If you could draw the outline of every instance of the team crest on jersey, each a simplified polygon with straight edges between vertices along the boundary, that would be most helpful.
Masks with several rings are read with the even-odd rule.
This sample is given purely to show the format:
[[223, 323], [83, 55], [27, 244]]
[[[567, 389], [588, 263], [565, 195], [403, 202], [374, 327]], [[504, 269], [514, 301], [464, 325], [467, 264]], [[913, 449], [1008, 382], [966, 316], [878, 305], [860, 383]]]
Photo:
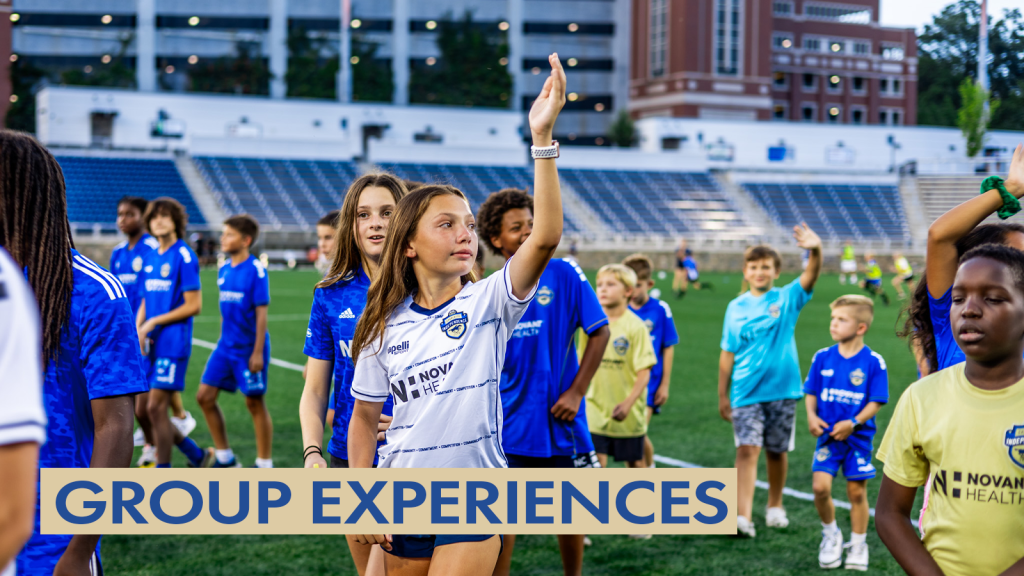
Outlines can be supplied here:
[[161, 267], [160, 272], [161, 276], [165, 278], [169, 276], [171, 269], [170, 264], [168, 263], [164, 263]]
[[133, 259], [132, 264], [132, 269], [137, 273], [141, 271], [143, 266], [143, 260], [139, 255]]
[[622, 335], [613, 342], [614, 349], [620, 356], [624, 356], [628, 350], [630, 345], [628, 339]]
[[865, 374], [861, 369], [857, 368], [849, 375], [850, 382], [855, 386], [859, 386], [863, 384], [865, 380]]
[[1024, 468], [1024, 425], [1014, 425], [1006, 432], [1004, 442], [1008, 449], [1009, 456], [1012, 462], [1019, 467]]
[[768, 312], [771, 317], [776, 319], [780, 317], [781, 313], [781, 307], [777, 304], [773, 304], [769, 306]]
[[441, 329], [449, 338], [458, 339], [462, 337], [466, 331], [468, 320], [468, 315], [464, 312], [460, 312], [452, 310], [441, 320]]
[[828, 447], [822, 447], [815, 452], [815, 457], [816, 461], [820, 462], [824, 462], [829, 459], [830, 455], [830, 451]]
[[536, 298], [539, 304], [546, 306], [550, 304], [553, 299], [554, 295], [554, 291], [547, 286], [543, 286], [538, 290]]

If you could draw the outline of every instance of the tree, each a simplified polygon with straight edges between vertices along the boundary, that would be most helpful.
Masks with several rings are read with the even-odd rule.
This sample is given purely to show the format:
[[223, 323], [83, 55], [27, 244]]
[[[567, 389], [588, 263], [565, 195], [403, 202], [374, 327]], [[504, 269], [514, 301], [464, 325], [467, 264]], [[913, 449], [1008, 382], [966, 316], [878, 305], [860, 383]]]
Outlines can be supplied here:
[[376, 54], [379, 47], [378, 43], [367, 41], [353, 37], [351, 50], [352, 58], [352, 67], [353, 101], [366, 102], [391, 102], [393, 98], [393, 82], [392, 69], [388, 60], [377, 58]]
[[[957, 114], [957, 124], [965, 137], [968, 157], [973, 158], [980, 152], [984, 145], [985, 136], [992, 118], [996, 113], [1001, 103], [997, 100], [989, 102], [990, 93], [975, 81], [965, 77], [959, 88], [959, 94], [962, 102], [961, 107]], [[990, 110], [985, 111], [985, 106], [988, 101]]]
[[[959, 0], [948, 6], [927, 25], [918, 39], [919, 51], [918, 75], [919, 87], [918, 123], [924, 125], [958, 126], [958, 111], [962, 105], [959, 87], [965, 78], [976, 79], [980, 9], [979, 3], [974, 0]], [[1024, 31], [1024, 20], [1019, 9], [1005, 10], [1000, 20], [990, 15], [988, 72], [992, 97], [1003, 102], [998, 111], [992, 111], [991, 129], [1024, 130]]]
[[20, 57], [10, 65], [10, 75], [12, 87], [12, 102], [8, 108], [5, 120], [5, 126], [10, 129], [34, 133], [36, 128], [36, 114], [35, 95], [36, 87], [46, 79], [46, 71], [33, 65], [30, 59], [25, 57]]
[[621, 110], [616, 117], [608, 129], [608, 136], [612, 143], [616, 146], [625, 148], [634, 146], [637, 140], [634, 123], [627, 110]]
[[269, 83], [272, 76], [264, 60], [260, 55], [259, 46], [253, 43], [237, 42], [235, 46], [236, 53], [234, 57], [227, 56], [218, 58], [204, 65], [196, 66], [190, 73], [191, 91], [204, 92], [269, 95]]
[[410, 102], [423, 103], [508, 108], [512, 87], [512, 79], [505, 65], [501, 63], [508, 55], [508, 45], [504, 38], [487, 34], [481, 26], [473, 23], [471, 12], [467, 11], [461, 20], [453, 20], [449, 14], [438, 23], [437, 45], [441, 53], [440, 61], [433, 66], [413, 70], [410, 76]]
[[125, 63], [128, 50], [134, 41], [134, 34], [124, 34], [119, 41], [120, 46], [116, 55], [113, 55], [108, 63], [104, 63], [94, 66], [90, 65], [85, 69], [76, 68], [60, 72], [60, 80], [62, 84], [88, 86], [125, 88], [132, 89], [136, 88], [136, 78], [135, 69]]
[[332, 49], [326, 36], [310, 36], [304, 28], [294, 28], [289, 31], [287, 42], [289, 53], [288, 69], [285, 76], [288, 97], [299, 97], [329, 99], [337, 99], [337, 77], [339, 62], [337, 51]]

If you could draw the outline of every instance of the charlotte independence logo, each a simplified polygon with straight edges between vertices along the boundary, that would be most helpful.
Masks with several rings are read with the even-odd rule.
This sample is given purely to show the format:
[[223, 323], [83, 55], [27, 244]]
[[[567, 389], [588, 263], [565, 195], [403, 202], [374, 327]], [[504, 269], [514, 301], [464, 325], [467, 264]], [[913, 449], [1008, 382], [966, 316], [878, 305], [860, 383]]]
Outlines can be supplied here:
[[550, 304], [553, 299], [554, 295], [554, 291], [547, 286], [543, 286], [537, 293], [536, 299], [541, 306], [546, 306]]
[[857, 368], [849, 375], [850, 382], [855, 386], [859, 386], [863, 384], [865, 379], [865, 374], [861, 369]]
[[815, 459], [819, 462], [824, 462], [829, 459], [830, 455], [830, 451], [828, 447], [822, 447], [815, 452]]
[[138, 256], [133, 259], [132, 264], [132, 269], [137, 273], [141, 271], [143, 266], [143, 261], [141, 257]]
[[1024, 425], [1015, 425], [1006, 431], [1004, 443], [1008, 448], [1008, 453], [1011, 461], [1019, 467], [1024, 468]]
[[775, 319], [779, 318], [781, 314], [781, 307], [777, 304], [773, 304], [769, 306], [768, 312], [771, 317]]
[[169, 263], [164, 263], [161, 267], [160, 272], [161, 276], [165, 278], [169, 276], [171, 268]]
[[441, 329], [449, 338], [458, 339], [462, 337], [466, 331], [466, 327], [468, 323], [468, 315], [464, 312], [460, 312], [452, 310], [441, 320]]
[[613, 344], [615, 351], [621, 356], [625, 355], [629, 348], [629, 342], [627, 338], [623, 336], [621, 336], [614, 341]]

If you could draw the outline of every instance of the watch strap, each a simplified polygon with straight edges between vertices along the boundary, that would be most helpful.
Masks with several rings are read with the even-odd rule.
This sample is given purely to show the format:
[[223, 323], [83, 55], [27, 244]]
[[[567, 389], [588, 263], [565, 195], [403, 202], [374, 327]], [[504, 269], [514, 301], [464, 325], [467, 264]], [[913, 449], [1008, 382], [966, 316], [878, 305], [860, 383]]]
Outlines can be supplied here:
[[554, 159], [560, 157], [560, 148], [557, 140], [552, 140], [552, 145], [543, 147], [533, 146], [530, 149], [532, 158], [537, 159]]

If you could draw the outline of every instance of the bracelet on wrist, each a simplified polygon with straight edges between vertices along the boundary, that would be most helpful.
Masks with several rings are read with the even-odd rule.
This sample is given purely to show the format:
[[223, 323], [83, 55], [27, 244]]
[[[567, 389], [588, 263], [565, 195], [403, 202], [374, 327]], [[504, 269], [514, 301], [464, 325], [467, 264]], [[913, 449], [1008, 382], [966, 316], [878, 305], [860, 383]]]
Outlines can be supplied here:
[[996, 211], [999, 218], [1004, 220], [1015, 214], [1021, 210], [1021, 206], [1019, 200], [1007, 191], [1003, 178], [996, 176], [988, 176], [981, 184], [980, 194], [983, 194], [990, 190], [996, 190], [1003, 201], [1003, 205]]
[[316, 453], [323, 457], [322, 449], [319, 446], [311, 445], [306, 447], [304, 451], [303, 458], [303, 463], [307, 459], [310, 454]]

